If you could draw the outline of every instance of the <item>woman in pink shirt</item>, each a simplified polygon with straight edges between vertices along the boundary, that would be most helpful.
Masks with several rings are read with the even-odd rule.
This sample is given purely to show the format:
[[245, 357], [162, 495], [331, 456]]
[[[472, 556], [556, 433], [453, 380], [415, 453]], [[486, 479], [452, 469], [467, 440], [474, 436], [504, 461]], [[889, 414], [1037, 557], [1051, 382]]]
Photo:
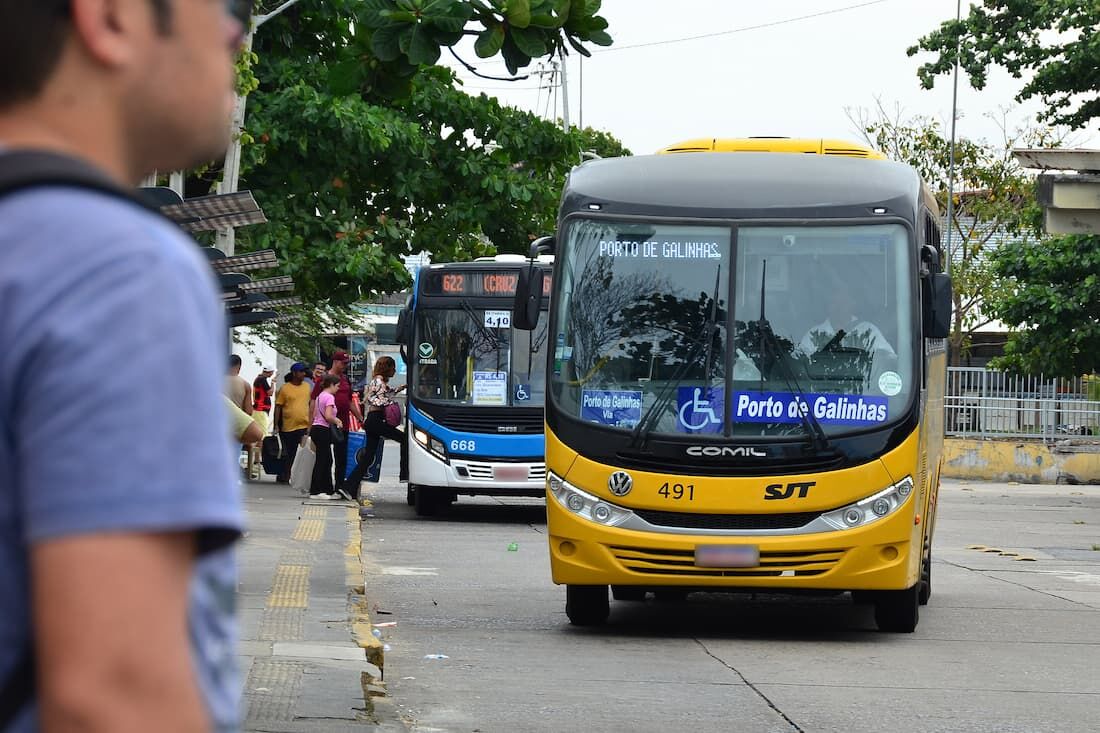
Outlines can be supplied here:
[[335, 394], [340, 384], [340, 377], [336, 375], [326, 375], [322, 381], [323, 388], [316, 400], [310, 432], [310, 437], [316, 447], [317, 452], [311, 480], [310, 497], [317, 499], [333, 499], [332, 452], [332, 426], [343, 428], [342, 422], [336, 415]]

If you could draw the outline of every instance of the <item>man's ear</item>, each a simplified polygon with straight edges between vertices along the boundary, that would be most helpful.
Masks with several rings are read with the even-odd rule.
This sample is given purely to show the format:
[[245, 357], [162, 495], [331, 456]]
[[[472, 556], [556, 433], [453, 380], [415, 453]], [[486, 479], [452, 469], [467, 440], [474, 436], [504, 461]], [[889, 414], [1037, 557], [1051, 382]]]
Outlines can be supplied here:
[[101, 65], [108, 68], [118, 68], [136, 63], [154, 27], [151, 4], [144, 0], [71, 0], [71, 14], [74, 32], [74, 38], [88, 56]]

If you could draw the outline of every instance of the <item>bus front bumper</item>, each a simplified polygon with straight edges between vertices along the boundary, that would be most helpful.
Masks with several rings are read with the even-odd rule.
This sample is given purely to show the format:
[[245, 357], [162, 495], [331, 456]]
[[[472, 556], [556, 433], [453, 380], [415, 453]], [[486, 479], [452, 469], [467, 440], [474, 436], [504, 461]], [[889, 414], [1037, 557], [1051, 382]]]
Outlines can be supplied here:
[[524, 496], [540, 497], [545, 495], [545, 462], [505, 462], [483, 461], [471, 456], [453, 455], [445, 462], [415, 441], [410, 439], [408, 447], [409, 455], [410, 482], [414, 484], [449, 489], [458, 494], [475, 495]]
[[[920, 527], [915, 527], [913, 510], [900, 510], [866, 527], [808, 534], [715, 536], [704, 534], [677, 534], [606, 526], [574, 514], [551, 493], [547, 496], [549, 542], [553, 582], [560, 584], [726, 589], [747, 588], [780, 591], [800, 589], [843, 590], [907, 589], [917, 581], [920, 560], [912, 556], [914, 546], [919, 548]], [[698, 547], [736, 555], [758, 553], [758, 564], [748, 567], [700, 567], [696, 560]]]

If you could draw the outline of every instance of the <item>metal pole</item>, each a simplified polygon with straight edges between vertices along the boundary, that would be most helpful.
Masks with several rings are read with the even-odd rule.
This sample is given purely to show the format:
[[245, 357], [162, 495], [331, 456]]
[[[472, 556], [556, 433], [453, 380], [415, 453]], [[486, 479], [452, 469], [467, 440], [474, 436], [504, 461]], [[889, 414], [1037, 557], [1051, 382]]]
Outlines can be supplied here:
[[551, 76], [551, 83], [553, 91], [553, 111], [551, 121], [553, 121], [552, 117], [557, 115], [558, 105], [558, 88], [560, 85], [558, 78], [558, 65], [555, 60], [552, 64], [553, 70]]
[[579, 78], [578, 120], [578, 128], [584, 129], [583, 120], [583, 55], [578, 54]]
[[[953, 201], [954, 185], [957, 106], [959, 59], [959, 50], [960, 44], [957, 39], [954, 68], [953, 93], [950, 134], [949, 165], [947, 214], [947, 228], [945, 246], [948, 275], [952, 270], [952, 243], [954, 223], [954, 205]], [[957, 12], [956, 21], [959, 22], [961, 18], [961, 0], [957, 0]]]
[[[223, 194], [233, 193], [238, 190], [240, 169], [241, 147], [240, 136], [245, 120], [246, 97], [238, 94], [230, 127], [230, 142], [223, 167], [223, 178], [218, 187], [218, 193]], [[242, 53], [251, 53], [255, 31], [265, 23], [298, 2], [298, 0], [288, 0], [269, 13], [252, 16], [250, 26], [242, 42]], [[235, 228], [217, 231], [215, 246], [227, 255], [233, 255], [235, 248]]]
[[563, 127], [565, 132], [568, 133], [570, 129], [569, 102], [568, 104], [569, 92], [567, 77], [567, 60], [563, 51], [559, 51], [559, 55], [561, 60], [562, 76], [562, 91], [563, 113]]

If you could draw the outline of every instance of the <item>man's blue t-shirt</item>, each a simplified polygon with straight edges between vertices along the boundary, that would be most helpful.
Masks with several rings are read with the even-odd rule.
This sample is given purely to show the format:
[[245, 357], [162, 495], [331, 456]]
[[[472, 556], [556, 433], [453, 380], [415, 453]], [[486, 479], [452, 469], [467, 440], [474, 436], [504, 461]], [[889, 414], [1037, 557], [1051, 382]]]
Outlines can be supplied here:
[[[201, 551], [192, 580], [189, 625], [197, 680], [217, 730], [236, 730], [239, 718], [234, 605], [236, 570], [231, 544], [242, 527], [242, 507], [221, 392], [228, 333], [210, 269], [194, 243], [168, 222], [127, 202], [96, 192], [56, 187], [24, 190], [0, 199], [0, 600], [0, 680], [6, 679], [29, 635], [28, 547], [58, 537], [104, 532], [197, 531]], [[35, 707], [30, 704], [9, 730], [21, 733], [37, 730]]]

